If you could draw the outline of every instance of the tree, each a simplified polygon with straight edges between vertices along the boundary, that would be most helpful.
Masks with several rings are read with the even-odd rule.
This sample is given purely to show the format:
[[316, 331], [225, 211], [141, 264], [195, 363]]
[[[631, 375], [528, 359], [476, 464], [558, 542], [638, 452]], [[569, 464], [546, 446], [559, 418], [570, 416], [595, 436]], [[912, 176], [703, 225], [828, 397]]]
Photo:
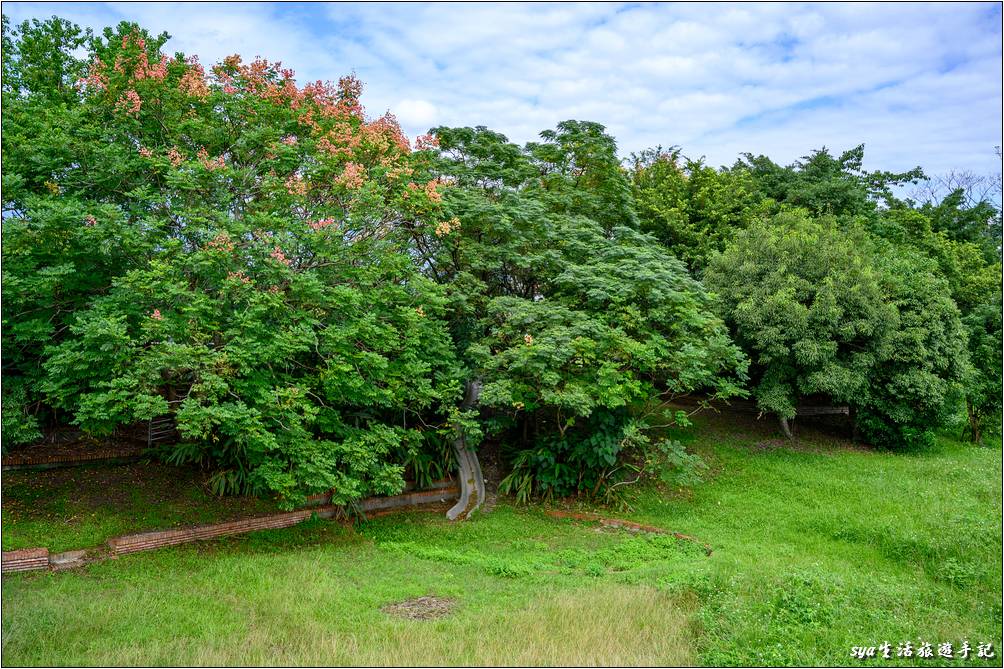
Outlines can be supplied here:
[[968, 436], [974, 443], [980, 443], [986, 432], [1000, 425], [1003, 392], [1001, 371], [1004, 366], [1002, 355], [1002, 308], [1001, 291], [998, 289], [993, 299], [975, 308], [964, 318], [969, 352], [974, 369], [966, 384], [967, 425], [963, 436]]
[[429, 169], [456, 186], [444, 193], [444, 211], [454, 215], [453, 224], [436, 228], [416, 225], [412, 231], [421, 267], [447, 287], [453, 304], [452, 331], [470, 375], [484, 381], [481, 404], [492, 412], [486, 428], [517, 447], [511, 457], [516, 470], [507, 483], [512, 490], [560, 495], [608, 489], [626, 480], [625, 456], [652, 448], [640, 411], [662, 395], [708, 388], [727, 394], [738, 390], [728, 379], [743, 372], [743, 359], [730, 342], [700, 285], [688, 276], [684, 267], [649, 237], [630, 228], [631, 218], [624, 213], [624, 176], [611, 160], [589, 161], [582, 157], [583, 144], [568, 137], [581, 131], [601, 149], [611, 143], [596, 136], [597, 126], [567, 122], [555, 133], [541, 133], [552, 144], [530, 144], [523, 150], [485, 128], [435, 128], [436, 151], [428, 151]]
[[856, 408], [858, 424], [872, 442], [893, 447], [927, 441], [931, 429], [942, 421], [969, 368], [959, 314], [945, 282], [922, 256], [891, 247], [881, 248], [861, 228], [843, 228], [830, 221], [813, 221], [804, 213], [779, 214], [772, 222], [757, 224], [738, 234], [724, 252], [713, 256], [705, 276], [708, 287], [718, 295], [720, 309], [736, 341], [751, 358], [753, 390], [760, 408], [790, 419], [802, 397], [818, 395]]
[[349, 502], [369, 493], [399, 491], [406, 466], [422, 462], [421, 452], [441, 451], [461, 391], [456, 360], [444, 319], [443, 290], [416, 270], [398, 226], [404, 218], [438, 222], [442, 184], [411, 182], [410, 147], [391, 115], [368, 120], [359, 102], [360, 83], [353, 78], [296, 86], [292, 72], [260, 59], [246, 64], [237, 56], [228, 57], [207, 75], [195, 58], [160, 53], [166, 34], [156, 38], [128, 23], [93, 40], [89, 69], [69, 101], [48, 115], [28, 113], [35, 93], [10, 100], [16, 114], [4, 117], [4, 318], [5, 384], [13, 374], [25, 379], [33, 398], [95, 434], [164, 414], [174, 414], [183, 442], [164, 453], [171, 462], [197, 461], [215, 470], [213, 484], [219, 492], [271, 492], [292, 505], [308, 494], [334, 488], [336, 501]]
[[746, 171], [719, 171], [698, 160], [683, 159], [678, 148], [664, 150], [660, 147], [632, 155], [631, 177], [641, 230], [653, 235], [694, 272], [702, 272], [710, 254], [722, 249], [733, 233], [761, 214], [752, 193], [753, 183]]
[[719, 308], [738, 345], [750, 356], [752, 389], [760, 408], [786, 418], [794, 417], [800, 397], [821, 394], [837, 402], [850, 402], [867, 390], [871, 368], [886, 354], [887, 322], [895, 318], [895, 310], [884, 301], [880, 276], [862, 250], [863, 241], [861, 232], [845, 232], [796, 212], [780, 214], [769, 222], [757, 223], [738, 233], [724, 251], [712, 256], [705, 274], [705, 283], [717, 296]]
[[892, 187], [910, 183], [918, 183], [925, 175], [920, 167], [901, 173], [882, 171], [867, 172], [863, 168], [864, 144], [834, 156], [824, 147], [783, 168], [765, 156], [755, 156], [747, 152], [733, 167], [733, 171], [746, 171], [752, 179], [759, 197], [768, 198], [780, 205], [805, 208], [813, 215], [830, 215], [840, 218], [876, 215], [878, 204], [893, 197]]

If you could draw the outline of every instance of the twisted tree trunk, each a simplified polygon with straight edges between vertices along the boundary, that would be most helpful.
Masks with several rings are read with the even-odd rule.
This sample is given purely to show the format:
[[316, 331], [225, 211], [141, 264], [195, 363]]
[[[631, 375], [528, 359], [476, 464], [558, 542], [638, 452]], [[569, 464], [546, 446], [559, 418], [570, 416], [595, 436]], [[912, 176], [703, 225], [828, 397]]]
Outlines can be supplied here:
[[[447, 512], [447, 516], [450, 520], [465, 519], [482, 504], [485, 498], [485, 489], [483, 476], [477, 454], [468, 446], [465, 433], [462, 427], [458, 427], [456, 436], [453, 445], [458, 465], [461, 490], [460, 500]], [[478, 379], [468, 382], [462, 407], [465, 411], [477, 405], [483, 383]]]

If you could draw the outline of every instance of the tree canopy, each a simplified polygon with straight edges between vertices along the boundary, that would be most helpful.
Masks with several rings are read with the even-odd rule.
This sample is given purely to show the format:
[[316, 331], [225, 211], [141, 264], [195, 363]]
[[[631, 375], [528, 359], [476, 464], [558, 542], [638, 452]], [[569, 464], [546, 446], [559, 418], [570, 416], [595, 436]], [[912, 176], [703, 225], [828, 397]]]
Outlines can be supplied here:
[[[620, 160], [615, 139], [597, 122], [566, 120], [523, 147], [484, 127], [436, 128], [410, 142], [391, 114], [367, 115], [356, 77], [302, 84], [282, 64], [234, 55], [207, 67], [193, 55], [164, 53], [167, 38], [126, 22], [97, 35], [55, 18], [3, 27], [3, 432], [5, 444], [32, 442], [43, 428], [70, 422], [97, 436], [169, 414], [182, 439], [158, 448], [161, 458], [210, 467], [217, 492], [273, 493], [292, 505], [314, 492], [334, 489], [336, 502], [400, 490], [407, 475], [425, 480], [449, 471], [453, 436], [501, 443], [510, 473], [505, 486], [518, 495], [600, 493], [625, 483], [653, 456], [685, 463], [685, 453], [656, 427], [687, 420], [666, 403], [684, 393], [723, 398], [751, 393], [763, 410], [789, 417], [807, 396], [851, 405], [866, 439], [883, 447], [925, 443], [933, 429], [965, 414], [970, 435], [978, 441], [1000, 413], [1000, 201], [968, 198], [960, 189], [918, 201], [898, 196], [903, 186], [926, 178], [919, 168], [900, 173], [865, 170], [862, 145], [836, 155], [823, 148], [786, 167], [753, 153], [720, 170], [661, 147]], [[476, 382], [483, 388], [476, 406], [463, 405], [465, 388]]]

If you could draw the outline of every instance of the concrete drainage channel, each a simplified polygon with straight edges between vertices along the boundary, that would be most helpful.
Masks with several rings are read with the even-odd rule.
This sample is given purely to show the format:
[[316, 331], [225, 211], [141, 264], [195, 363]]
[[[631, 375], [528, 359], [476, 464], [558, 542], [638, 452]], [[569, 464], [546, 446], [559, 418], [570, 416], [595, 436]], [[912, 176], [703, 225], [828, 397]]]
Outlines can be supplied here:
[[[47, 548], [32, 548], [3, 552], [0, 573], [9, 573], [49, 569], [55, 571], [76, 568], [92, 562], [137, 552], [268, 529], [277, 529], [293, 526], [315, 515], [322, 518], [333, 518], [345, 515], [345, 507], [325, 503], [327, 495], [313, 497], [314, 506], [290, 512], [195, 527], [131, 534], [109, 539], [104, 548], [92, 551], [76, 550], [59, 553], [50, 553]], [[396, 496], [367, 498], [358, 503], [359, 512], [373, 516], [428, 505], [440, 505], [460, 497], [460, 488], [452, 481], [433, 482], [433, 487], [423, 490], [415, 490]]]

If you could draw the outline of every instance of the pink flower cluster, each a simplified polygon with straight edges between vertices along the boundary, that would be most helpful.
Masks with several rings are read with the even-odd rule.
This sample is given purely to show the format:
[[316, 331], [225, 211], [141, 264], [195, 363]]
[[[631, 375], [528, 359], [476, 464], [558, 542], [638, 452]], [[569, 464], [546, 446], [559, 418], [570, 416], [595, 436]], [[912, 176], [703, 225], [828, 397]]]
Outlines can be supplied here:
[[229, 281], [230, 280], [239, 282], [244, 285], [249, 285], [252, 283], [252, 279], [239, 270], [235, 272], [229, 272], [227, 277]]
[[84, 222], [86, 226], [91, 227], [97, 224], [96, 218], [92, 214], [87, 214], [84, 218]]
[[386, 174], [387, 178], [391, 180], [396, 180], [404, 176], [411, 176], [414, 171], [411, 167], [404, 166], [393, 167], [388, 170]]
[[118, 112], [123, 112], [134, 116], [138, 116], [141, 106], [141, 99], [137, 92], [130, 88], [121, 95], [116, 104], [115, 109]]
[[328, 227], [333, 226], [337, 226], [337, 222], [333, 219], [329, 218], [322, 219], [308, 222], [308, 226], [312, 229], [316, 231]]
[[455, 230], [460, 229], [461, 225], [460, 221], [456, 216], [447, 221], [441, 221], [437, 224], [434, 232], [437, 237], [441, 237], [450, 233]]
[[298, 144], [298, 140], [296, 136], [291, 135], [283, 137], [280, 141], [283, 145], [290, 146], [295, 146]]
[[290, 266], [290, 261], [285, 255], [282, 250], [279, 246], [275, 246], [273, 251], [269, 256], [277, 261], [287, 266]]
[[386, 150], [392, 147], [396, 147], [403, 152], [407, 153], [411, 151], [410, 143], [400, 127], [394, 115], [388, 112], [383, 116], [370, 123], [363, 125], [362, 130], [364, 136], [381, 150]]
[[439, 140], [437, 136], [430, 134], [423, 135], [419, 135], [415, 140], [416, 150], [428, 150], [437, 148], [439, 145]]
[[172, 147], [167, 154], [171, 163], [173, 167], [177, 167], [184, 161], [184, 157], [176, 147]]
[[436, 180], [431, 180], [425, 184], [424, 191], [431, 202], [438, 203], [441, 201], [442, 197], [437, 188], [440, 183]]
[[222, 232], [218, 234], [207, 244], [207, 248], [217, 251], [232, 252], [234, 249], [234, 244], [228, 233]]
[[224, 169], [226, 166], [223, 156], [218, 156], [214, 159], [210, 159], [207, 150], [202, 146], [197, 153], [197, 157], [199, 161], [206, 170], [211, 171], [218, 169]]
[[335, 180], [336, 183], [350, 190], [354, 190], [360, 188], [364, 183], [366, 176], [365, 168], [361, 165], [353, 162], [349, 162], [345, 164], [344, 171]]
[[307, 189], [307, 185], [299, 174], [294, 174], [286, 180], [285, 185], [288, 193], [293, 196], [302, 196], [306, 195]]
[[353, 74], [345, 76], [339, 79], [338, 86], [340, 97], [345, 98], [350, 98], [354, 99], [359, 98], [362, 92], [363, 86], [362, 82]]
[[154, 309], [152, 313], [151, 314], [151, 318], [158, 321], [163, 320], [163, 317], [159, 309]]
[[108, 80], [107, 76], [104, 72], [105, 66], [99, 57], [95, 57], [89, 66], [88, 72], [88, 76], [79, 80], [77, 85], [82, 85], [94, 88], [98, 90], [105, 90], [108, 86]]
[[209, 96], [210, 92], [206, 84], [204, 69], [194, 56], [187, 61], [188, 67], [179, 82], [179, 89], [188, 96], [196, 98], [200, 100], [204, 100]]
[[142, 146], [138, 149], [138, 153], [145, 158], [151, 158], [153, 155], [153, 151], [148, 148]]
[[361, 137], [353, 129], [352, 125], [348, 122], [344, 121], [340, 121], [320, 139], [317, 145], [318, 148], [332, 155], [351, 155], [354, 150], [360, 145]]
[[144, 39], [136, 34], [124, 36], [122, 42], [122, 50], [130, 50], [134, 44], [138, 52], [134, 57], [123, 52], [117, 56], [113, 69], [118, 73], [128, 77], [130, 82], [146, 79], [153, 79], [157, 81], [163, 81], [167, 74], [167, 67], [173, 60], [162, 54], [157, 64], [151, 65], [146, 50], [146, 43]]

